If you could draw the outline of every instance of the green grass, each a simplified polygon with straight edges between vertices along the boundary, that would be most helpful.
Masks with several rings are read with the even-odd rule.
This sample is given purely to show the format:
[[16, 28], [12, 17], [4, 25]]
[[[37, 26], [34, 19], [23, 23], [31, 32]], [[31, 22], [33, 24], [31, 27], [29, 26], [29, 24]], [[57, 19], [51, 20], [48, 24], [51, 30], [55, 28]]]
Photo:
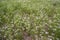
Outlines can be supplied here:
[[[0, 26], [1, 34], [0, 32], [1, 36], [0, 37], [3, 37], [7, 39], [8, 40], [14, 40], [14, 36], [16, 40], [22, 40], [23, 39], [22, 36], [22, 32], [24, 29], [24, 28], [28, 29], [26, 30], [29, 34], [34, 36], [35, 34], [40, 35], [41, 38], [42, 36], [44, 37], [40, 39], [43, 40], [48, 40], [49, 36], [53, 37], [52, 38], [52, 40], [58, 40], [59, 39], [60, 40], [60, 35], [59, 37], [60, 33], [59, 35], [60, 31], [60, 24], [59, 26], [60, 22], [60, 0], [0, 0]], [[48, 32], [48, 34], [45, 33]]]

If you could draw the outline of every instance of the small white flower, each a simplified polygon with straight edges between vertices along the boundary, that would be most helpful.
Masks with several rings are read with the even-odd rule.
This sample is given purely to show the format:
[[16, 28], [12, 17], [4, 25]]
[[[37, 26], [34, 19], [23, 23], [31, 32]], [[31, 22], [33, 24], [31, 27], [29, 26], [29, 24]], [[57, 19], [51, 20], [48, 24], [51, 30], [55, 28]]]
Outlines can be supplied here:
[[44, 32], [47, 34], [48, 34], [48, 32]]

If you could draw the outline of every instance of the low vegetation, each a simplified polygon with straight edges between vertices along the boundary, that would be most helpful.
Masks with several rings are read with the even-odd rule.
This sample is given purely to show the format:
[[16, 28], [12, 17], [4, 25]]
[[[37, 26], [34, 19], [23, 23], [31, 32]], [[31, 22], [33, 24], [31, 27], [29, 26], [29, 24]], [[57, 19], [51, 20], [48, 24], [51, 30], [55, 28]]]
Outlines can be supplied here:
[[[60, 0], [0, 0], [0, 40], [31, 40], [31, 39], [34, 40], [60, 40]], [[27, 38], [28, 36], [28, 39]]]

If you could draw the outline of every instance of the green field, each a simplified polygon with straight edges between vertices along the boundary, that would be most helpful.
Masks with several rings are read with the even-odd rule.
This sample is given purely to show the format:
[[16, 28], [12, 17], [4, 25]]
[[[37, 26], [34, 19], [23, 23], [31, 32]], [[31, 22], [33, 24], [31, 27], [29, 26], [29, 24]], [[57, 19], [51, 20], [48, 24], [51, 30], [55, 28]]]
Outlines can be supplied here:
[[0, 0], [0, 40], [24, 40], [24, 37], [23, 33], [26, 32], [27, 32], [29, 38], [31, 36], [33, 40], [60, 40], [60, 0]]

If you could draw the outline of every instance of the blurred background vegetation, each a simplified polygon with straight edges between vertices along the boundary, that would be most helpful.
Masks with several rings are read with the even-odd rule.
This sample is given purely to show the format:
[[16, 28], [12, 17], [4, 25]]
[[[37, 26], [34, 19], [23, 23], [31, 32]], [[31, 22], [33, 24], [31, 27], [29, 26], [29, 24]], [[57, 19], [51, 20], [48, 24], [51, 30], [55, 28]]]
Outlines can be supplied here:
[[60, 0], [0, 0], [0, 40], [23, 40], [23, 35], [24, 37], [23, 33], [24, 29], [27, 33], [28, 34], [31, 36], [32, 36], [33, 40], [60, 40]]

